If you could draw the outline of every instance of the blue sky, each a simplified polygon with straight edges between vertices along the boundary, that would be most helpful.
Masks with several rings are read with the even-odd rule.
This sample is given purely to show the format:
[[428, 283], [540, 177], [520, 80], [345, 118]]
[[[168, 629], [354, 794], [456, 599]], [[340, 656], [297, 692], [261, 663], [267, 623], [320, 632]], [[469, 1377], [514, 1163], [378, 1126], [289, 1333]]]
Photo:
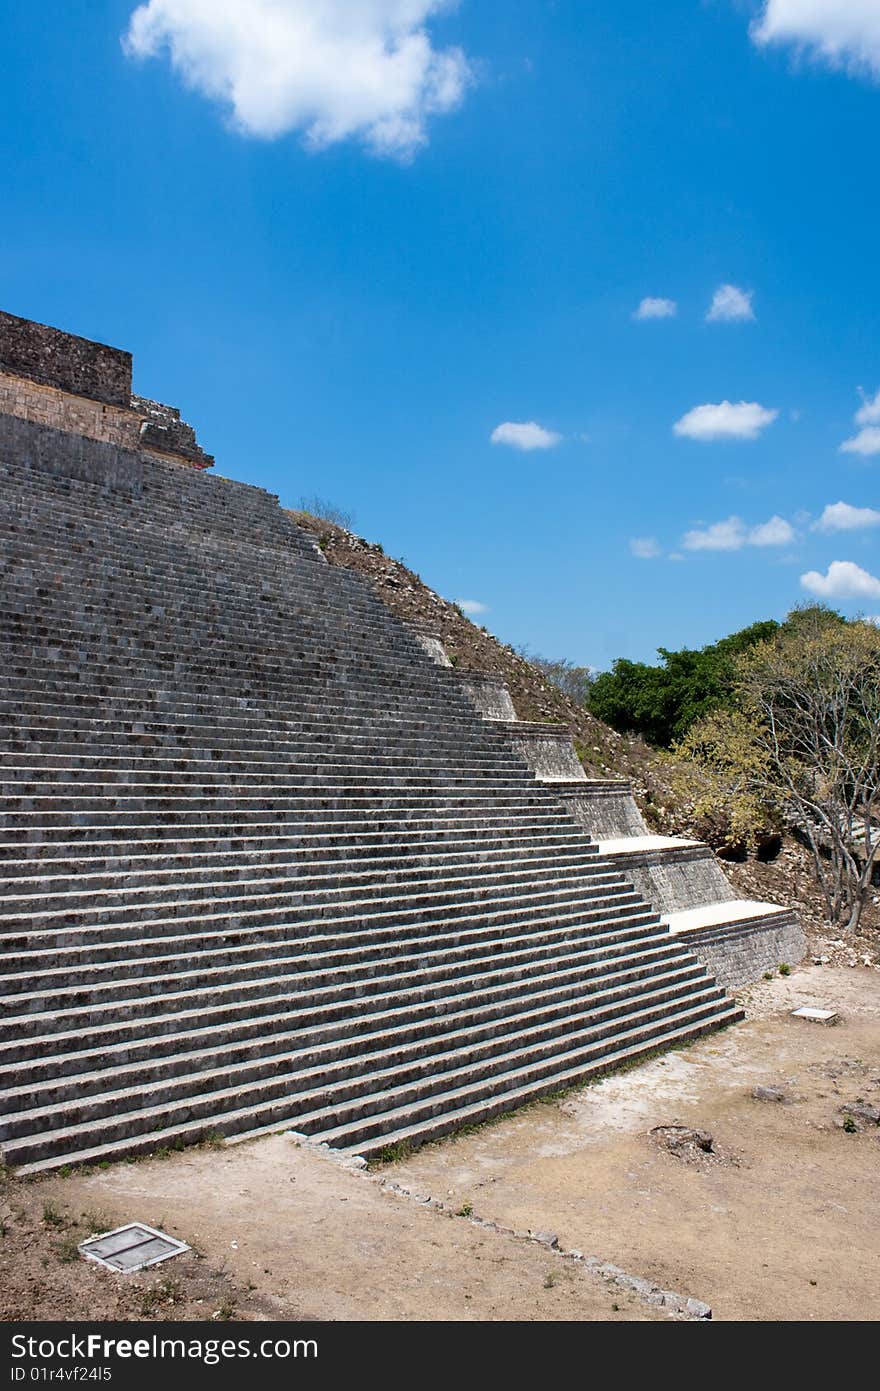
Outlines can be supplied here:
[[880, 614], [880, 181], [880, 6], [873, 0], [642, 0], [460, 0], [150, 0], [59, 0], [23, 5], [1, 0], [3, 216], [0, 226], [0, 306], [132, 350], [138, 391], [180, 406], [225, 474], [271, 488], [289, 505], [316, 493], [354, 514], [356, 529], [406, 561], [443, 595], [485, 605], [481, 621], [506, 641], [600, 667], [618, 655], [649, 659], [657, 646], [699, 645], [816, 595], [851, 613]]

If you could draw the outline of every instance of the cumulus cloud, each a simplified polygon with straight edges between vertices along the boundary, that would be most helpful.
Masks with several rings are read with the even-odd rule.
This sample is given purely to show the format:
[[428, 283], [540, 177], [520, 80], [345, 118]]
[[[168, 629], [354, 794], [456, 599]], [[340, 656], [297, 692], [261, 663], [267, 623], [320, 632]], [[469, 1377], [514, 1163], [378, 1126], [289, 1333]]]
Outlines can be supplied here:
[[853, 562], [849, 561], [833, 561], [824, 575], [814, 570], [801, 575], [801, 584], [804, 589], [821, 598], [880, 598], [880, 580]]
[[457, 606], [466, 614], [476, 616], [489, 612], [489, 606], [482, 602], [474, 599], [461, 598], [454, 601]]
[[758, 547], [764, 547], [786, 545], [792, 543], [795, 539], [795, 532], [789, 522], [777, 515], [775, 515], [765, 523], [753, 527], [748, 533], [747, 544]]
[[674, 317], [677, 313], [677, 302], [671, 299], [647, 297], [642, 299], [632, 317], [637, 320], [653, 320]]
[[453, 0], [240, 0], [148, 0], [133, 12], [123, 45], [130, 57], [151, 58], [167, 52], [172, 66], [187, 85], [230, 110], [235, 126], [246, 134], [270, 139], [297, 130], [317, 149], [355, 136], [378, 154], [408, 157], [425, 141], [427, 120], [432, 114], [449, 111], [461, 102], [471, 72], [460, 48], [435, 49], [425, 24]]
[[533, 422], [504, 422], [495, 428], [490, 436], [492, 444], [503, 444], [524, 451], [551, 449], [561, 441], [562, 436]]
[[880, 511], [864, 507], [856, 507], [841, 501], [826, 506], [818, 520], [814, 524], [814, 529], [826, 532], [835, 532], [856, 530], [880, 525]]
[[685, 549], [693, 551], [737, 551], [747, 546], [766, 547], [787, 545], [796, 539], [794, 529], [785, 519], [775, 515], [766, 522], [750, 527], [739, 517], [733, 516], [704, 528], [699, 528], [688, 531], [683, 538], [682, 544]]
[[694, 408], [683, 416], [674, 426], [674, 433], [680, 436], [703, 442], [724, 439], [754, 440], [778, 417], [778, 410], [766, 408], [755, 402], [732, 403], [726, 400], [717, 404], [704, 404]]
[[636, 557], [642, 559], [651, 559], [659, 557], [662, 552], [657, 540], [653, 537], [631, 538], [629, 545], [631, 553]]
[[835, 67], [865, 72], [880, 80], [880, 7], [875, 0], [766, 0], [762, 13], [752, 26], [753, 40], [760, 45], [779, 43], [789, 44]]
[[844, 441], [840, 447], [841, 452], [853, 453], [865, 457], [870, 457], [880, 454], [880, 388], [873, 397], [869, 396], [860, 387], [859, 391], [862, 399], [862, 405], [856, 413], [854, 418], [857, 426], [861, 427], [854, 436]]
[[754, 320], [755, 316], [752, 304], [753, 292], [743, 290], [731, 284], [724, 284], [716, 290], [706, 317], [708, 322], [730, 322]]

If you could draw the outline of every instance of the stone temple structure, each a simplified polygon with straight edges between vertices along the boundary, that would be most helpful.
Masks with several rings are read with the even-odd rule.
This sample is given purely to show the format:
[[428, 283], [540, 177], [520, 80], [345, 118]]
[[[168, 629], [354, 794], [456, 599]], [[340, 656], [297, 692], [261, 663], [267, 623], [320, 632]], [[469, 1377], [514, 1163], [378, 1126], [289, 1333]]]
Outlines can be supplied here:
[[648, 836], [626, 784], [587, 782], [566, 734], [517, 722], [509, 695], [487, 676], [450, 669], [438, 642], [401, 624], [357, 574], [332, 567], [268, 492], [207, 473], [210, 461], [177, 411], [133, 395], [128, 354], [0, 314], [0, 565], [2, 569], [0, 876], [0, 1149], [22, 1171], [131, 1153], [220, 1132], [232, 1138], [290, 1127], [362, 1155], [440, 1135], [740, 1017], [724, 990], [803, 952], [802, 932], [790, 911], [738, 901], [703, 846]]

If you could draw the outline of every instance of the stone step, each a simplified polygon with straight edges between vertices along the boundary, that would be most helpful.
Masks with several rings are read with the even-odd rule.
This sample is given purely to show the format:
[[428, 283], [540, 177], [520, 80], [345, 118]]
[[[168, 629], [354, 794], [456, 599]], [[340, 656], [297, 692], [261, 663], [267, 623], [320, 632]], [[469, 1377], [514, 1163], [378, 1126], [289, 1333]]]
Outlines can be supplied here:
[[335, 1060], [303, 1052], [277, 1057], [273, 1062], [250, 1062], [219, 1069], [212, 1073], [194, 1072], [156, 1083], [112, 1089], [96, 1096], [49, 1102], [0, 1115], [0, 1140], [14, 1157], [17, 1142], [31, 1141], [47, 1128], [84, 1131], [94, 1126], [94, 1136], [114, 1140], [131, 1135], [139, 1112], [151, 1112], [150, 1128], [157, 1109], [164, 1106], [176, 1112], [189, 1105], [207, 1115], [214, 1101], [245, 1096], [251, 1104], [283, 1098], [306, 1110], [314, 1107], [326, 1116], [334, 1106], [348, 1119], [366, 1097], [374, 1106], [376, 1094], [387, 1090], [394, 1101], [435, 1095], [448, 1084], [449, 1074], [466, 1076], [470, 1084], [492, 1075], [496, 1058], [514, 1053], [534, 1060], [559, 1050], [560, 1034], [568, 1044], [586, 1037], [595, 1042], [617, 1029], [620, 1021], [657, 1019], [657, 1010], [673, 1008], [686, 997], [690, 1008], [717, 1004], [722, 994], [708, 980], [699, 991], [690, 982], [607, 998], [592, 1009], [575, 1011], [542, 1027], [532, 1022], [518, 1029], [514, 1018], [502, 1035], [490, 1032], [481, 1040], [469, 1034], [435, 1036], [432, 1046], [394, 1046], [374, 1052], [367, 1048]]
[[[377, 725], [391, 732], [405, 733], [407, 727], [421, 730], [434, 718], [440, 727], [438, 742], [454, 737], [458, 728], [480, 736], [486, 748], [510, 749], [504, 734], [493, 732], [489, 721], [481, 728], [470, 719], [464, 706], [458, 709], [424, 697], [418, 701], [386, 698], [382, 691], [353, 698], [345, 694], [346, 706], [342, 709], [342, 690], [295, 700], [288, 695], [272, 699], [273, 715], [291, 728], [297, 721], [313, 730], [320, 722], [337, 724], [343, 735]], [[208, 697], [183, 690], [175, 694], [145, 679], [138, 685], [78, 686], [60, 681], [34, 686], [26, 678], [0, 677], [0, 713], [7, 708], [26, 713], [29, 718], [69, 714], [77, 719], [93, 707], [100, 716], [109, 706], [112, 718], [120, 718], [123, 709], [133, 722], [151, 721], [160, 713], [175, 723], [214, 712]], [[271, 693], [261, 687], [262, 693], [213, 682], [210, 701], [235, 705], [260, 719], [260, 713]]]
[[397, 797], [411, 793], [424, 797], [437, 793], [471, 794], [494, 799], [496, 794], [508, 795], [530, 785], [517, 770], [500, 773], [480, 767], [455, 770], [448, 767], [385, 769], [364, 765], [326, 765], [309, 772], [294, 764], [270, 773], [255, 772], [224, 773], [202, 768], [191, 772], [143, 770], [133, 766], [126, 768], [52, 769], [16, 766], [2, 770], [8, 799], [33, 798], [81, 799], [108, 798], [115, 800], [121, 788], [126, 796], [178, 797], [186, 801], [222, 796], [223, 800], [261, 798], [264, 794], [270, 802], [278, 797], [299, 796], [304, 788], [314, 792], [315, 797], [327, 794], [341, 795]]
[[[272, 871], [263, 864], [244, 867], [240, 863], [199, 873], [159, 871], [138, 875], [118, 873], [112, 880], [87, 872], [65, 879], [0, 880], [0, 916], [23, 913], [50, 914], [84, 911], [86, 915], [122, 904], [134, 906], [172, 901], [214, 900], [242, 894], [276, 895], [309, 895], [302, 902], [314, 901], [314, 895], [344, 896], [351, 899], [385, 897], [391, 889], [416, 895], [436, 892], [439, 884], [460, 894], [472, 888], [571, 884], [591, 893], [627, 882], [621, 872], [599, 863], [597, 857], [586, 855], [546, 861], [539, 879], [534, 864], [517, 865], [509, 862], [493, 867], [468, 864], [444, 867], [442, 876], [423, 865], [404, 864], [373, 869], [351, 868], [338, 862], [318, 873], [303, 866], [297, 874], [288, 863]], [[10, 947], [8, 936], [3, 946]]]
[[[46, 723], [25, 722], [25, 716], [9, 727], [5, 735], [4, 762], [11, 762], [24, 756], [50, 760], [101, 760], [109, 766], [122, 759], [135, 757], [153, 762], [168, 761], [228, 762], [233, 768], [246, 757], [259, 765], [274, 765], [283, 760], [313, 759], [328, 749], [328, 735], [316, 727], [295, 731], [262, 731], [256, 719], [251, 726], [240, 725], [237, 734], [215, 728], [210, 734], [202, 727], [127, 720], [93, 721], [81, 720], [76, 728], [61, 724], [57, 718]], [[441, 765], [453, 753], [465, 763], [490, 764], [499, 768], [522, 767], [520, 760], [501, 744], [486, 748], [485, 743], [458, 732], [453, 740], [446, 741], [416, 727], [406, 738], [394, 743], [394, 753], [388, 753], [388, 741], [375, 733], [370, 739], [361, 734], [336, 734], [332, 747], [337, 757], [361, 761], [380, 759], [404, 763], [416, 758], [420, 764]]]
[[551, 968], [518, 983], [507, 980], [483, 990], [461, 993], [453, 1003], [430, 996], [416, 1000], [393, 993], [376, 997], [365, 1007], [342, 1010], [331, 1004], [312, 1009], [305, 1024], [299, 1023], [271, 997], [252, 1013], [236, 1014], [228, 1007], [206, 1021], [200, 1012], [186, 1011], [152, 1020], [154, 1027], [134, 1038], [116, 1023], [0, 1045], [0, 1084], [6, 1089], [73, 1077], [90, 1086], [89, 1078], [110, 1068], [117, 1074], [128, 1068], [156, 1068], [159, 1077], [167, 1065], [172, 1073], [188, 1067], [190, 1054], [226, 1056], [229, 1062], [276, 1052], [291, 1038], [298, 1047], [316, 1049], [330, 1046], [349, 1051], [361, 1041], [387, 1038], [397, 1042], [416, 1042], [442, 1029], [501, 1027], [511, 1016], [530, 1011], [566, 1013], [600, 991], [639, 981], [654, 981], [672, 974], [703, 979], [706, 970], [693, 958], [671, 948], [669, 938], [655, 932], [649, 939], [641, 928], [604, 934], [593, 955], [604, 964], [601, 973], [579, 965], [558, 973]]
[[531, 787], [533, 779], [523, 776], [522, 765], [513, 757], [507, 758], [502, 751], [464, 750], [460, 755], [426, 741], [414, 749], [400, 748], [393, 754], [380, 755], [372, 749], [315, 739], [262, 749], [229, 749], [171, 746], [165, 749], [129, 733], [104, 746], [104, 752], [84, 748], [77, 752], [63, 752], [12, 736], [6, 737], [4, 755], [0, 763], [0, 779], [7, 784], [31, 781], [115, 782], [121, 779], [167, 779], [181, 782], [226, 779], [234, 785], [236, 779], [264, 780], [268, 787], [282, 777], [332, 776], [340, 779], [349, 774], [352, 779], [410, 777], [458, 780], [491, 778]]
[[84, 725], [97, 730], [142, 726], [146, 734], [157, 728], [200, 734], [208, 731], [229, 737], [236, 734], [264, 736], [273, 729], [286, 736], [309, 735], [334, 730], [342, 738], [384, 735], [397, 743], [411, 731], [422, 741], [429, 730], [431, 739], [441, 745], [449, 741], [509, 751], [507, 739], [486, 722], [475, 722], [466, 709], [448, 710], [442, 722], [431, 721], [431, 713], [405, 706], [395, 709], [386, 704], [377, 711], [353, 698], [343, 711], [329, 713], [326, 701], [301, 702], [288, 706], [276, 704], [269, 707], [259, 698], [239, 695], [229, 701], [211, 692], [177, 693], [158, 688], [148, 691], [116, 692], [109, 707], [107, 699], [74, 688], [48, 696], [31, 690], [24, 681], [17, 681], [10, 696], [0, 688], [0, 714], [13, 727], [39, 725], [75, 730]]
[[[37, 1061], [23, 1068], [3, 1068], [0, 1077], [4, 1089], [3, 1122], [22, 1113], [87, 1100], [89, 1104], [103, 1105], [107, 1094], [168, 1085], [179, 1092], [205, 1090], [205, 1082], [190, 1085], [197, 1076], [219, 1087], [235, 1068], [238, 1081], [258, 1080], [280, 1070], [341, 1064], [351, 1071], [358, 1069], [359, 1049], [372, 1058], [393, 1052], [399, 1058], [427, 1057], [469, 1040], [478, 1042], [525, 1029], [555, 1029], [561, 1019], [592, 1015], [632, 998], [632, 994], [687, 993], [695, 981], [706, 987], [705, 971], [695, 962], [647, 976], [610, 969], [598, 988], [575, 1000], [570, 992], [538, 991], [482, 1009], [475, 1008], [441, 1016], [427, 1015], [403, 1028], [393, 1015], [370, 1015], [358, 1030], [350, 1020], [347, 1028], [328, 1024], [302, 1029], [283, 1028], [267, 1035], [143, 1057], [118, 1061], [99, 1051]], [[204, 1038], [183, 1035], [180, 1043], [205, 1044]], [[21, 1085], [21, 1071], [27, 1071], [27, 1080]]]
[[[289, 933], [263, 945], [233, 945], [140, 958], [123, 953], [93, 964], [40, 970], [36, 961], [33, 970], [0, 975], [0, 998], [21, 1013], [40, 1011], [47, 996], [66, 1008], [85, 1003], [100, 1004], [185, 990], [202, 991], [212, 985], [219, 989], [239, 981], [246, 985], [281, 972], [295, 972], [301, 981], [324, 974], [325, 980], [346, 983], [367, 975], [378, 965], [390, 975], [430, 960], [432, 969], [452, 968], [471, 956], [485, 963], [493, 956], [508, 956], [522, 948], [536, 957], [556, 949], [563, 937], [577, 950], [590, 936], [590, 930], [622, 922], [656, 926], [656, 919], [635, 897], [622, 895], [596, 909], [584, 908], [576, 914], [564, 904], [561, 913], [578, 918], [567, 935], [562, 927], [544, 933], [546, 944], [541, 947], [535, 919], [521, 903], [515, 915], [488, 914], [486, 920], [471, 912], [462, 918], [466, 927], [482, 927], [487, 921], [496, 927], [496, 937], [467, 943], [467, 932], [456, 942], [445, 935], [436, 962], [422, 937], [447, 920], [402, 920], [402, 927], [422, 926], [423, 933], [402, 931], [405, 953], [395, 954], [387, 940], [372, 949], [359, 943], [359, 929], [348, 933], [352, 943], [332, 953], [310, 949], [309, 938]], [[498, 936], [498, 928], [509, 925], [509, 932]]]
[[[569, 1053], [557, 1058], [553, 1071], [530, 1077], [520, 1074], [506, 1077], [493, 1092], [482, 1091], [477, 1098], [464, 1086], [444, 1097], [445, 1107], [438, 1106], [414, 1120], [408, 1108], [383, 1113], [381, 1127], [374, 1126], [368, 1135], [363, 1126], [309, 1131], [331, 1147], [369, 1158], [407, 1150], [506, 1114], [542, 1097], [551, 1096], [630, 1064], [658, 1051], [682, 1045], [744, 1019], [744, 1010], [724, 1000], [711, 1013], [703, 1010], [666, 1013], [656, 1029], [633, 1028], [616, 1034], [611, 1047], [598, 1048], [589, 1059]], [[303, 1118], [230, 1132], [225, 1127], [239, 1124], [238, 1118], [227, 1117], [218, 1129], [244, 1140], [278, 1129], [301, 1130], [307, 1123]], [[88, 1150], [70, 1156], [70, 1163], [89, 1163]], [[149, 1152], [157, 1141], [142, 1138], [138, 1152]], [[179, 1136], [171, 1136], [171, 1142], [185, 1139], [185, 1126]], [[200, 1140], [211, 1132], [203, 1128], [199, 1134]]]
[[142, 926], [151, 921], [175, 922], [179, 916], [195, 923], [205, 908], [212, 921], [226, 918], [230, 930], [239, 931], [251, 917], [260, 922], [272, 917], [298, 929], [318, 916], [323, 920], [341, 916], [353, 922], [373, 911], [398, 915], [408, 904], [420, 920], [437, 909], [445, 909], [453, 917], [463, 906], [482, 909], [505, 904], [510, 897], [529, 907], [564, 900], [581, 901], [587, 909], [608, 898], [634, 894], [631, 885], [613, 871], [588, 878], [577, 868], [571, 873], [560, 872], [536, 882], [532, 876], [515, 874], [453, 879], [437, 878], [389, 883], [384, 876], [371, 883], [355, 882], [284, 890], [260, 881], [247, 886], [236, 880], [220, 885], [171, 884], [164, 890], [146, 889], [141, 899], [104, 891], [95, 896], [60, 896], [22, 895], [2, 903], [2, 939], [5, 952], [41, 931], [69, 931], [78, 934], [107, 926]]
[[[95, 990], [81, 989], [65, 994], [63, 1005], [39, 995], [15, 997], [16, 1015], [7, 1012], [0, 1020], [0, 1062], [26, 1056], [28, 1043], [55, 1035], [89, 1032], [124, 1024], [124, 1035], [129, 1039], [178, 1030], [182, 1016], [196, 1011], [204, 1023], [277, 1012], [283, 1001], [290, 1015], [301, 1014], [308, 1017], [325, 1008], [344, 1016], [347, 1011], [364, 1012], [368, 1002], [390, 1001], [392, 1006], [405, 1011], [425, 1000], [447, 1000], [454, 1009], [462, 996], [504, 985], [517, 995], [528, 981], [552, 970], [557, 973], [578, 972], [582, 979], [605, 972], [614, 953], [592, 947], [587, 933], [579, 943], [534, 955], [527, 950], [508, 953], [502, 961], [490, 952], [480, 961], [467, 960], [456, 967], [444, 963], [413, 966], [402, 981], [400, 970], [379, 976], [372, 967], [367, 971], [329, 973], [304, 987], [302, 974], [292, 976], [284, 959], [272, 975], [264, 962], [258, 972], [230, 972], [221, 980], [192, 973], [189, 982], [177, 975], [153, 981], [137, 980], [136, 987], [155, 986], [154, 991], [137, 994], [120, 979], [114, 998], [97, 999]], [[690, 952], [659, 930], [656, 949], [640, 940], [637, 955], [646, 968], [652, 960], [693, 959]], [[650, 914], [643, 913], [615, 921], [620, 929], [650, 926]]]
[[12, 825], [0, 827], [0, 843], [18, 854], [24, 846], [30, 854], [51, 849], [60, 844], [103, 844], [113, 840], [124, 846], [140, 843], [140, 837], [172, 845], [189, 844], [209, 834], [215, 838], [245, 839], [254, 833], [283, 834], [305, 844], [321, 845], [328, 853], [333, 844], [364, 843], [370, 837], [373, 843], [396, 842], [405, 837], [409, 840], [479, 836], [482, 832], [494, 841], [504, 832], [529, 839], [536, 834], [571, 834], [572, 827], [551, 810], [534, 807], [530, 813], [499, 814], [488, 820], [485, 815], [388, 815], [351, 819], [341, 814], [317, 813], [312, 822], [294, 823], [280, 813], [268, 820], [263, 812], [211, 813], [190, 813], [187, 817], [154, 821], [138, 816], [121, 821], [93, 825], [77, 817], [73, 822], [56, 819], [53, 824], [37, 813], [15, 817]]
[[493, 1096], [513, 1079], [533, 1081], [552, 1077], [558, 1072], [561, 1054], [568, 1067], [584, 1064], [600, 1055], [609, 1038], [650, 1038], [666, 1031], [670, 1023], [703, 1021], [717, 1012], [725, 997], [717, 988], [709, 986], [702, 991], [695, 991], [687, 1001], [662, 999], [659, 1003], [641, 1000], [637, 997], [629, 1001], [631, 1011], [613, 1016], [611, 1028], [604, 1020], [544, 1040], [505, 1038], [503, 1051], [498, 1048], [486, 1063], [473, 1063], [463, 1049], [448, 1059], [448, 1070], [437, 1071], [437, 1059], [422, 1079], [397, 1081], [392, 1071], [372, 1078], [376, 1089], [369, 1098], [338, 1096], [330, 1087], [310, 1110], [296, 1110], [296, 1130], [319, 1137], [335, 1148], [383, 1135], [392, 1116], [395, 1123], [404, 1116], [410, 1123], [435, 1116], [438, 1109], [446, 1109], [451, 1096], [469, 1097], [472, 1101]]
[[527, 844], [487, 849], [478, 842], [470, 852], [425, 853], [404, 844], [391, 853], [316, 859], [298, 851], [295, 843], [278, 838], [282, 848], [259, 848], [194, 852], [189, 854], [115, 854], [105, 860], [74, 858], [0, 860], [0, 897], [7, 898], [17, 895], [81, 893], [128, 888], [134, 890], [186, 881], [251, 882], [259, 878], [312, 888], [323, 882], [338, 885], [345, 881], [369, 883], [380, 877], [390, 882], [408, 882], [413, 877], [438, 872], [455, 880], [474, 871], [475, 862], [490, 872], [505, 870], [538, 876], [553, 872], [580, 869], [587, 875], [606, 874], [622, 878], [623, 872], [599, 859], [595, 844], [578, 844], [574, 836], [571, 845], [549, 843], [538, 848]]
[[111, 699], [137, 700], [150, 704], [157, 689], [174, 684], [180, 693], [175, 699], [185, 706], [193, 702], [189, 692], [207, 686], [215, 699], [244, 697], [275, 700], [279, 709], [295, 711], [300, 704], [319, 711], [327, 698], [341, 705], [350, 703], [357, 709], [370, 710], [387, 695], [391, 703], [383, 708], [405, 712], [410, 701], [420, 701], [422, 719], [433, 711], [438, 719], [453, 712], [466, 717], [465, 696], [458, 692], [448, 703], [432, 684], [421, 679], [397, 681], [391, 674], [363, 672], [364, 682], [354, 696], [347, 690], [351, 679], [346, 669], [334, 671], [330, 664], [320, 670], [290, 665], [269, 670], [259, 669], [256, 664], [222, 659], [222, 653], [204, 661], [190, 661], [176, 669], [151, 667], [147, 664], [111, 664], [105, 667], [86, 664], [78, 681], [29, 660], [23, 651], [18, 669], [6, 654], [0, 685], [4, 693], [14, 691], [35, 703], [55, 697], [70, 698], [70, 693], [102, 700]]
[[597, 854], [596, 846], [576, 831], [554, 824], [524, 821], [490, 830], [481, 821], [470, 828], [392, 831], [357, 829], [328, 839], [328, 835], [288, 833], [271, 823], [254, 834], [231, 836], [221, 827], [214, 828], [215, 834], [196, 836], [180, 841], [173, 839], [173, 827], [155, 826], [153, 839], [129, 839], [127, 828], [124, 839], [38, 840], [0, 840], [0, 862], [4, 875], [72, 874], [108, 872], [205, 864], [241, 862], [258, 863], [273, 857], [286, 863], [319, 863], [343, 860], [384, 862], [435, 857], [441, 864], [449, 855], [468, 864], [479, 863], [508, 850], [514, 859], [544, 852], [552, 861], [557, 851]]
[[[283, 922], [249, 929], [140, 935], [127, 923], [118, 932], [86, 931], [36, 932], [12, 941], [3, 961], [2, 991], [7, 1000], [23, 992], [63, 990], [85, 983], [100, 983], [113, 977], [122, 963], [127, 964], [131, 978], [191, 969], [197, 961], [200, 970], [265, 961], [311, 963], [310, 969], [390, 958], [402, 952], [424, 956], [500, 943], [502, 952], [522, 937], [524, 942], [551, 942], [566, 936], [579, 943], [588, 932], [592, 944], [605, 927], [617, 920], [632, 922], [632, 913], [620, 911], [633, 905], [626, 895], [616, 893], [602, 903], [607, 912], [583, 920], [580, 914], [555, 927], [553, 920], [526, 916], [499, 939], [498, 923], [481, 924], [472, 914], [465, 930], [457, 930], [453, 922], [423, 923], [417, 919], [396, 929], [378, 924], [334, 934], [331, 921], [323, 932], [299, 933]], [[656, 929], [656, 920], [650, 919], [642, 931], [646, 936]], [[643, 909], [635, 916], [646, 917]]]
[[[417, 1106], [402, 1106], [378, 1112], [372, 1122], [321, 1129], [320, 1119], [291, 1113], [289, 1102], [282, 1101], [265, 1108], [235, 1105], [228, 1109], [212, 1108], [219, 1098], [212, 1095], [210, 1115], [169, 1124], [165, 1117], [148, 1129], [110, 1143], [88, 1144], [89, 1135], [64, 1130], [43, 1135], [40, 1140], [23, 1142], [12, 1159], [22, 1174], [65, 1165], [78, 1165], [118, 1156], [147, 1152], [163, 1145], [197, 1142], [216, 1132], [243, 1138], [275, 1130], [302, 1129], [335, 1145], [370, 1154], [381, 1152], [388, 1143], [416, 1144], [512, 1109], [540, 1096], [583, 1081], [661, 1047], [683, 1042], [743, 1017], [741, 1011], [723, 1003], [710, 1008], [703, 1006], [671, 1013], [667, 1011], [648, 1024], [631, 1022], [615, 1034], [612, 1047], [603, 1039], [590, 1048], [570, 1048], [535, 1067], [517, 1066], [514, 1057], [506, 1059], [514, 1065], [472, 1088], [457, 1086]], [[390, 1095], [384, 1091], [375, 1099], [380, 1106]], [[371, 1101], [365, 1098], [361, 1110], [369, 1115]], [[150, 1113], [137, 1113], [149, 1123]]]

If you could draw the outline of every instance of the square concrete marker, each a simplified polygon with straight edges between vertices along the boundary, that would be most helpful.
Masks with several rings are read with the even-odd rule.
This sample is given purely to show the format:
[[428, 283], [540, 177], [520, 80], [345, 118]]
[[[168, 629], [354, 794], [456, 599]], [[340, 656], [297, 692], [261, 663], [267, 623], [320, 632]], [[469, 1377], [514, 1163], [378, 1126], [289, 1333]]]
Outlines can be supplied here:
[[830, 1024], [838, 1018], [837, 1011], [819, 1009], [808, 1007], [802, 1007], [792, 1012], [792, 1017], [803, 1019], [813, 1022], [824, 1024]]
[[89, 1239], [77, 1247], [83, 1256], [115, 1271], [134, 1272], [159, 1263], [191, 1249], [188, 1245], [142, 1223], [133, 1223]]

